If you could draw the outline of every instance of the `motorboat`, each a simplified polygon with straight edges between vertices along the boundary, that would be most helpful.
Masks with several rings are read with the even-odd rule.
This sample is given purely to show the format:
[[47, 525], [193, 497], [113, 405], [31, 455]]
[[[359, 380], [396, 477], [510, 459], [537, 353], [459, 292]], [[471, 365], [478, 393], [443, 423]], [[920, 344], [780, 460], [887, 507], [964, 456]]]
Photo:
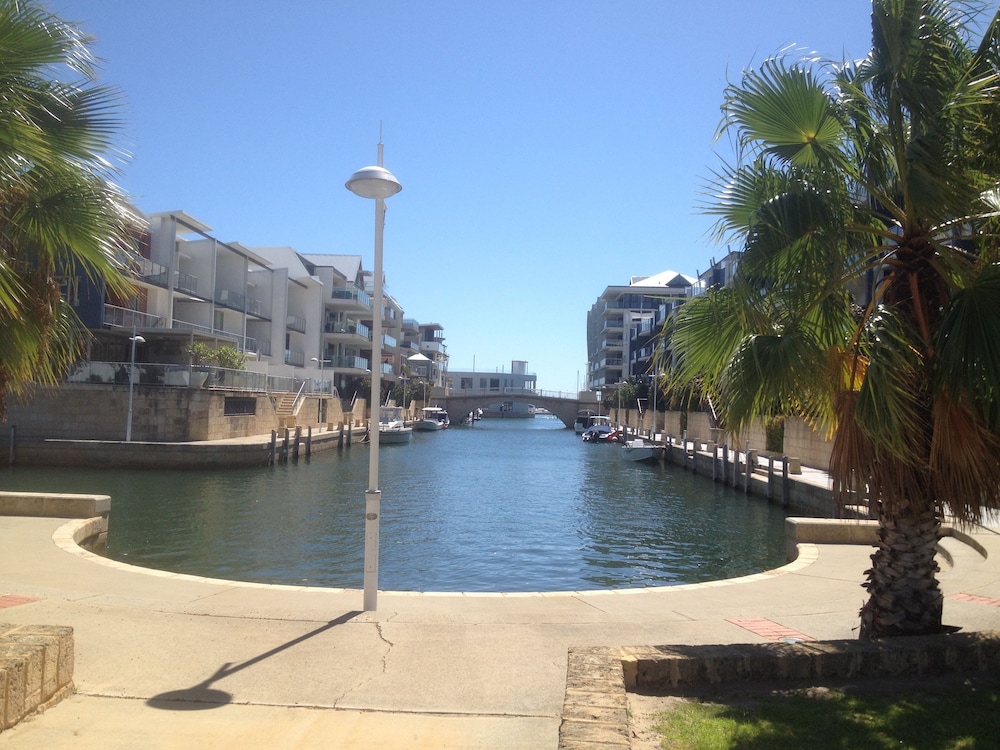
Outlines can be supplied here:
[[603, 425], [610, 426], [611, 422], [610, 416], [604, 415], [596, 414], [590, 410], [581, 410], [577, 415], [574, 424], [574, 429], [577, 434], [582, 434], [592, 427]]
[[450, 421], [447, 411], [439, 407], [424, 407], [421, 411], [422, 413], [421, 418], [413, 424], [413, 429], [420, 431], [436, 431], [448, 428]]
[[595, 414], [586, 410], [579, 413], [575, 422], [575, 431], [579, 434], [585, 434], [590, 428], [602, 426], [611, 428], [611, 416]]
[[590, 443], [612, 443], [621, 441], [622, 433], [615, 429], [609, 424], [605, 423], [601, 423], [590, 427], [585, 430], [582, 436], [582, 441]]
[[378, 425], [379, 431], [379, 444], [401, 444], [410, 442], [412, 438], [412, 428], [406, 425], [402, 415], [402, 410], [398, 407], [390, 407], [386, 406], [380, 408]]
[[659, 456], [660, 447], [653, 443], [647, 441], [640, 437], [625, 441], [623, 448], [623, 457], [629, 460], [639, 462], [650, 462], [656, 460]]

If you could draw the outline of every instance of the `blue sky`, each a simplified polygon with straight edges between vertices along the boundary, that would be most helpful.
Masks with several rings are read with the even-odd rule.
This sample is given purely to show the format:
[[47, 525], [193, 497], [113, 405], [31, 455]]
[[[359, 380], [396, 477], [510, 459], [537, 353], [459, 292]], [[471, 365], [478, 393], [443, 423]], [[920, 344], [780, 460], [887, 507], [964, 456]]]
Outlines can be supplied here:
[[865, 55], [870, 41], [869, 0], [717, 0], [710, 2], [627, 1], [385, 2], [326, 0], [149, 0], [49, 0], [48, 7], [97, 38], [93, 49], [103, 60], [101, 81], [119, 86], [127, 99], [125, 148], [132, 154], [119, 180], [144, 213], [182, 209], [211, 226], [216, 237], [250, 246], [288, 245], [303, 253], [359, 253], [369, 269], [373, 263], [373, 206], [344, 189], [353, 170], [375, 162], [381, 121], [386, 165], [404, 186], [388, 203], [384, 258], [387, 289], [413, 318], [443, 325], [453, 369], [509, 370], [511, 360], [526, 360], [541, 390], [574, 391], [585, 383], [586, 313], [605, 287], [669, 269], [693, 275], [722, 253], [706, 236], [712, 221], [697, 211], [703, 185], [728, 151], [727, 143], [714, 141], [724, 86], [743, 70], [791, 44], [840, 60]]

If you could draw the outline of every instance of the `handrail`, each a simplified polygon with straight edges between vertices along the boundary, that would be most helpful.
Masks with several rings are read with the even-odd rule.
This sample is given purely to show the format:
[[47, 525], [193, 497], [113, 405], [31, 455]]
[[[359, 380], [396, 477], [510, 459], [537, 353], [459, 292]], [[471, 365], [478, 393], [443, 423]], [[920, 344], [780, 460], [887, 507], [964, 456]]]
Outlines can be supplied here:
[[304, 380], [298, 391], [294, 400], [292, 410], [293, 414], [297, 414], [301, 406], [304, 401], [303, 393], [305, 389], [306, 383]]

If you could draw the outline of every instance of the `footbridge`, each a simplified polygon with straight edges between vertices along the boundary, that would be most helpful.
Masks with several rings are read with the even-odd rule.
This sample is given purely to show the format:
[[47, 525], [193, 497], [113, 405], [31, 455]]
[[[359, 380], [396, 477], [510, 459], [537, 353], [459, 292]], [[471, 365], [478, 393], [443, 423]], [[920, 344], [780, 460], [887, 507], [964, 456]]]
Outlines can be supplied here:
[[453, 421], [457, 421], [473, 410], [500, 402], [513, 402], [533, 405], [538, 408], [544, 408], [562, 421], [567, 428], [572, 428], [579, 411], [583, 409], [596, 409], [598, 404], [595, 394], [584, 392], [580, 394], [521, 389], [502, 389], [500, 390], [464, 390], [457, 393], [434, 395], [432, 402], [446, 409]]

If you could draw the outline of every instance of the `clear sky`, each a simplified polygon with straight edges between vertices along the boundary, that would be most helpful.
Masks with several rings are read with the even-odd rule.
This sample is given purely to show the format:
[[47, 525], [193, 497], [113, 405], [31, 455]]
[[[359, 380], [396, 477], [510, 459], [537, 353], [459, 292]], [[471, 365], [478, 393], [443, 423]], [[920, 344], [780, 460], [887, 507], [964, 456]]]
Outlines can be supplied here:
[[144, 213], [182, 209], [212, 227], [216, 238], [252, 246], [288, 245], [303, 253], [360, 254], [367, 269], [373, 266], [374, 205], [349, 193], [343, 185], [354, 170], [375, 162], [381, 122], [386, 166], [401, 181], [404, 191], [388, 200], [384, 258], [387, 289], [414, 319], [442, 324], [453, 370], [509, 371], [512, 360], [526, 360], [541, 390], [574, 391], [586, 381], [586, 312], [607, 286], [670, 269], [693, 276], [724, 252], [709, 242], [710, 219], [697, 211], [703, 187], [729, 146], [714, 140], [725, 83], [789, 44], [840, 60], [866, 55], [870, 40], [869, 0], [616, 0], [401, 1], [397, 0], [47, 0], [49, 8], [96, 37], [94, 49], [103, 61], [101, 81], [120, 86], [126, 98], [126, 148], [132, 154], [119, 180]]

